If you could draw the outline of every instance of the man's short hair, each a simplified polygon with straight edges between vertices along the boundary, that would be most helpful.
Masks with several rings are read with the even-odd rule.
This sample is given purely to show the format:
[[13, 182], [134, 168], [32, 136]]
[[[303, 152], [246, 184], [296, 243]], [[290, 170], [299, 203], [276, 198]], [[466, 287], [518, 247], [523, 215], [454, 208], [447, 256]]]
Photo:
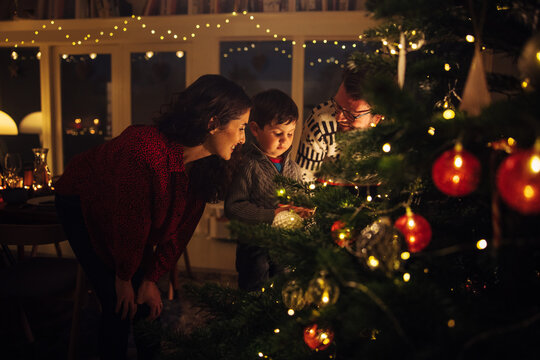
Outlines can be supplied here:
[[347, 69], [343, 74], [343, 82], [345, 90], [350, 97], [354, 100], [358, 100], [363, 99], [362, 83], [365, 78], [364, 73], [360, 71], [355, 71]]

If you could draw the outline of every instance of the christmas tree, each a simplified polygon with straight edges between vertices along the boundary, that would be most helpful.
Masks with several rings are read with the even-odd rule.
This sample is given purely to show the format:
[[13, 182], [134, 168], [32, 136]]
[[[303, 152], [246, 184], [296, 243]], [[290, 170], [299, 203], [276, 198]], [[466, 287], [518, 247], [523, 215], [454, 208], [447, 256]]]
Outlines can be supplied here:
[[[206, 325], [189, 333], [169, 333], [163, 340], [163, 358], [210, 359], [375, 359], [402, 358], [427, 359], [536, 359], [540, 357], [540, 218], [540, 36], [535, 36], [540, 8], [537, 1], [504, 1], [372, 0], [365, 5], [382, 23], [361, 37], [372, 51], [352, 54], [348, 68], [366, 74], [364, 94], [376, 113], [383, 114], [385, 119], [367, 131], [343, 133], [339, 139], [341, 151], [340, 159], [324, 164], [320, 172], [321, 184], [298, 184], [283, 178], [276, 179], [276, 190], [281, 202], [316, 208], [313, 217], [303, 220], [285, 214], [279, 226], [231, 224], [231, 231], [241, 239], [245, 233], [260, 246], [267, 247], [273, 259], [287, 267], [285, 274], [274, 278], [259, 292], [247, 293], [214, 285], [188, 289], [211, 314]], [[488, 60], [499, 63], [504, 58], [519, 71], [485, 72], [483, 64]], [[332, 186], [332, 178], [346, 179], [351, 186]], [[371, 192], [365, 193], [366, 184], [379, 184]]]

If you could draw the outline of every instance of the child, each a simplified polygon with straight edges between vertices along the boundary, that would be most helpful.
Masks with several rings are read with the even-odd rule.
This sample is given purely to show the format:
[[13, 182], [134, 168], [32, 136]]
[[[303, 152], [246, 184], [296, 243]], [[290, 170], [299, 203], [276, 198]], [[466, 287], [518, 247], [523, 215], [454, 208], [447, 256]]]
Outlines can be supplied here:
[[[265, 223], [271, 224], [276, 214], [282, 211], [289, 210], [291, 206], [279, 206], [276, 191], [276, 185], [273, 181], [274, 177], [278, 174], [300, 181], [301, 177], [301, 169], [290, 156], [290, 152], [298, 116], [297, 106], [291, 98], [280, 90], [273, 89], [259, 93], [252, 98], [253, 106], [250, 114], [248, 126], [251, 132], [253, 140], [244, 147], [242, 162], [234, 176], [225, 200], [225, 213], [228, 218], [242, 221], [250, 224]], [[238, 243], [236, 255], [236, 268], [239, 275], [238, 282], [239, 288], [250, 291], [259, 290], [268, 279], [280, 271], [279, 267], [271, 262], [266, 249], [243, 243]], [[309, 213], [309, 209], [293, 208], [302, 215]]]

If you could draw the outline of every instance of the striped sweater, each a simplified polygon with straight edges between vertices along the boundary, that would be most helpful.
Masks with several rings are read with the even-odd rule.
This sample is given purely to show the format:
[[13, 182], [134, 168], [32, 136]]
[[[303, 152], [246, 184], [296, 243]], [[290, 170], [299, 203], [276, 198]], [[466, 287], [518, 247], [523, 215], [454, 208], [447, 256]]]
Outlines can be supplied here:
[[338, 156], [339, 150], [336, 143], [335, 138], [337, 130], [337, 122], [335, 118], [335, 111], [330, 100], [315, 107], [309, 117], [304, 123], [303, 129], [296, 157], [296, 162], [300, 165], [302, 172], [302, 181], [312, 181], [316, 180], [315, 174], [319, 169], [323, 161], [327, 157], [334, 157]]

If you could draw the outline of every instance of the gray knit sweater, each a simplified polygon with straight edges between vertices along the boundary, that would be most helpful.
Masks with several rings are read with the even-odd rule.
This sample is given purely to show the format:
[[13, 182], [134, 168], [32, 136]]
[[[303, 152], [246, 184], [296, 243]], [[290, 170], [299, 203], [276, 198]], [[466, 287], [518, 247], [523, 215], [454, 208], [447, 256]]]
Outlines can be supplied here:
[[[233, 219], [252, 224], [263, 223], [271, 224], [274, 218], [274, 211], [278, 207], [277, 190], [277, 186], [273, 179], [279, 173], [275, 166], [268, 158], [254, 143], [246, 144], [246, 146], [241, 165], [234, 175], [232, 183], [228, 191], [225, 201], [225, 214], [229, 219]], [[283, 167], [281, 175], [299, 181], [301, 180], [301, 169], [289, 156], [290, 149], [284, 153]]]

